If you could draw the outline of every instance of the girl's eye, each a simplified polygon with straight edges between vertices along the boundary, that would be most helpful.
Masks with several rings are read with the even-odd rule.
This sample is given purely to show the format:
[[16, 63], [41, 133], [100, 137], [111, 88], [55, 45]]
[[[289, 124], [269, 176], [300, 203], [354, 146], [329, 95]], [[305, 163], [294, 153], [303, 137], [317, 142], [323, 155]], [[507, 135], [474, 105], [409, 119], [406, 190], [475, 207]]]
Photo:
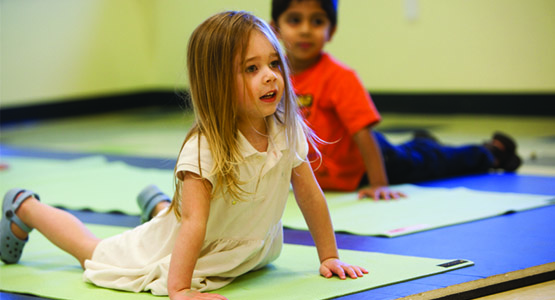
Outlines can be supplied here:
[[274, 60], [276, 61], [272, 61], [270, 64], [270, 67], [273, 68], [279, 68], [280, 64], [280, 61], [278, 60]]
[[257, 69], [258, 68], [254, 65], [250, 65], [252, 66], [248, 66], [245, 71], [245, 72], [250, 73], [255, 72]]

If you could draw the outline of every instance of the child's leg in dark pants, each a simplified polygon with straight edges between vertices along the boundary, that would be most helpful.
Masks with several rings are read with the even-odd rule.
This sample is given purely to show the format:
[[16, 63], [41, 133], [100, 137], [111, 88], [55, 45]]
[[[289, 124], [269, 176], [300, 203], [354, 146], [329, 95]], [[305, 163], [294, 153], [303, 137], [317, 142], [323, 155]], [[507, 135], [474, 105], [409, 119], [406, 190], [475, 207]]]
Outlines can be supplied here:
[[487, 172], [493, 165], [494, 159], [490, 151], [483, 146], [473, 145], [456, 147], [443, 145], [429, 138], [416, 138], [408, 142], [397, 146], [393, 145], [386, 139], [384, 135], [378, 132], [374, 132], [375, 139], [379, 144], [381, 148], [388, 177], [390, 184], [404, 183], [421, 181], [467, 174]]

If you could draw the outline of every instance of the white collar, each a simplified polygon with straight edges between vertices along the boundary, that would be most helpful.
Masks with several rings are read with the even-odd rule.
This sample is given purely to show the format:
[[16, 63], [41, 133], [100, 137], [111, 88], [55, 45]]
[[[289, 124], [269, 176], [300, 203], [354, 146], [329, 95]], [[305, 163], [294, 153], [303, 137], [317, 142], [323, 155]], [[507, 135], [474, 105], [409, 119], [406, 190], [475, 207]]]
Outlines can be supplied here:
[[274, 118], [268, 118], [268, 147], [266, 152], [259, 152], [251, 145], [241, 132], [239, 130], [239, 145], [245, 159], [252, 156], [264, 157], [265, 161], [260, 174], [263, 176], [279, 162], [283, 155], [282, 151], [287, 149], [287, 144], [285, 132], [285, 127], [277, 124]]
[[287, 144], [285, 132], [285, 126], [277, 124], [275, 118], [271, 117], [273, 118], [268, 118], [267, 125], [268, 123], [268, 147], [266, 152], [261, 152], [255, 149], [248, 141], [245, 137], [240, 131], [238, 132], [239, 140], [239, 147], [242, 153], [245, 158], [253, 155], [266, 153], [270, 153], [274, 151], [281, 151], [287, 149]]

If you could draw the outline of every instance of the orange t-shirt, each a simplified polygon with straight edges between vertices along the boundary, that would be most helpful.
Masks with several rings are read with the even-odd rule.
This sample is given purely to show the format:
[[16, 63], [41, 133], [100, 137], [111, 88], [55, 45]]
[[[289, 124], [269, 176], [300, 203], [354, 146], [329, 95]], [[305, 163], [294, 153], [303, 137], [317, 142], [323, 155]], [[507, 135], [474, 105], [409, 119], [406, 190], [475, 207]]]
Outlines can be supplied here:
[[[367, 91], [354, 71], [333, 58], [328, 54], [324, 53], [317, 64], [301, 73], [292, 76], [293, 86], [298, 98], [302, 113], [308, 126], [323, 140], [330, 143], [317, 145], [322, 155], [322, 161], [317, 160], [311, 163], [320, 186], [324, 189], [349, 191], [356, 190], [362, 177], [366, 171], [361, 154], [351, 135], [366, 127], [376, 124], [381, 118]], [[316, 156], [315, 150], [311, 148], [309, 154], [309, 159], [314, 160]]]

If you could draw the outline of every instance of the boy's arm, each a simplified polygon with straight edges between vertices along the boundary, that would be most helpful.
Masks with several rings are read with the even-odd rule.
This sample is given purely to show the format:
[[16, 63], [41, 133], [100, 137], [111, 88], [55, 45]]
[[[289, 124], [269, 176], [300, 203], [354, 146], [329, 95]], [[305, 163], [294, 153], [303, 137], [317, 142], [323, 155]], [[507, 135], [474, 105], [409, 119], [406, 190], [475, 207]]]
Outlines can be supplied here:
[[302, 212], [316, 246], [321, 265], [319, 273], [328, 278], [336, 274], [342, 279], [346, 278], [346, 274], [353, 278], [361, 277], [367, 271], [363, 268], [344, 263], [339, 260], [335, 237], [327, 204], [322, 191], [318, 185], [315, 178], [311, 167], [306, 161], [292, 171], [291, 181], [296, 200]]
[[[197, 175], [186, 172], [183, 179], [182, 189], [181, 218], [181, 226], [175, 242], [171, 257], [168, 278], [168, 294], [171, 299], [193, 299], [201, 295], [199, 292], [191, 290], [191, 284], [193, 272], [205, 238], [206, 228], [210, 206], [210, 191], [203, 179], [198, 179]], [[213, 295], [215, 299], [226, 299], [219, 295]]]
[[406, 196], [399, 192], [389, 190], [388, 185], [389, 185], [385, 169], [385, 167], [381, 150], [372, 133], [372, 129], [370, 127], [366, 127], [354, 133], [353, 138], [359, 149], [363, 158], [370, 186], [359, 190], [359, 198], [370, 197], [374, 199], [394, 199]]

